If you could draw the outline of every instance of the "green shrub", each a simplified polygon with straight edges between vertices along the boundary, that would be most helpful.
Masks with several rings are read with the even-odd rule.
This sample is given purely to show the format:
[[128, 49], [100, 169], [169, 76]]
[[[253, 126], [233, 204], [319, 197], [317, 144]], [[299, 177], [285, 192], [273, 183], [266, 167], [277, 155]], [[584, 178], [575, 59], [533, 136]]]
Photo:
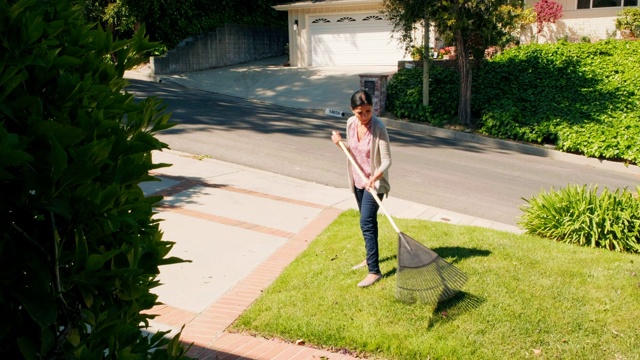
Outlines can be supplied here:
[[474, 75], [472, 110], [479, 119], [478, 132], [494, 137], [538, 143], [555, 144], [560, 151], [578, 153], [592, 157], [640, 163], [640, 148], [637, 140], [640, 136], [640, 91], [637, 85], [640, 81], [640, 72], [636, 70], [640, 59], [640, 42], [608, 40], [592, 44], [582, 43], [535, 44], [518, 47], [505, 51], [484, 64]]
[[558, 191], [542, 192], [526, 201], [527, 205], [521, 207], [524, 213], [518, 224], [532, 234], [562, 242], [583, 246], [626, 252], [640, 253], [640, 201], [637, 197], [640, 193], [640, 185], [636, 190], [636, 195], [626, 190], [611, 192], [605, 188], [599, 195], [597, 186], [592, 188], [584, 186], [569, 186]]
[[411, 58], [415, 61], [422, 61], [425, 55], [425, 49], [424, 45], [420, 45], [422, 46], [412, 46], [411, 49]]
[[[551, 144], [561, 151], [581, 154], [592, 157], [638, 164], [640, 160], [640, 146], [637, 140], [640, 136], [640, 72], [636, 71], [640, 58], [640, 42], [611, 40], [594, 43], [580, 43], [536, 44], [517, 47], [503, 52], [474, 70], [472, 94], [472, 112], [478, 121], [476, 126], [479, 133], [498, 138], [542, 144]], [[401, 118], [437, 126], [454, 123], [457, 111], [459, 78], [456, 70], [431, 66], [430, 109], [422, 107], [422, 68], [400, 70], [389, 82], [388, 91], [387, 110]]]
[[618, 12], [618, 16], [615, 23], [616, 29], [623, 33], [623, 37], [630, 37], [635, 38], [640, 37], [640, 8], [626, 8]]
[[423, 68], [403, 69], [396, 73], [390, 80], [387, 86], [387, 98], [386, 109], [398, 117], [421, 123], [429, 123], [435, 126], [441, 126], [452, 122], [457, 112], [459, 79], [458, 71], [433, 65], [430, 68], [430, 90], [429, 108], [423, 106], [422, 96], [423, 86]]
[[[271, 7], [278, 4], [278, 0], [186, 0], [176, 1], [158, 0], [150, 1], [128, 0], [118, 0], [117, 3], [123, 4], [129, 16], [146, 25], [151, 39], [165, 44], [168, 49], [172, 49], [186, 38], [211, 31], [227, 23], [245, 25], [271, 27], [286, 29], [287, 23], [287, 12], [277, 11]], [[112, 0], [108, 2], [116, 2]]]
[[0, 271], [0, 354], [7, 359], [27, 359], [178, 358], [184, 353], [177, 336], [168, 341], [162, 332], [147, 336], [142, 330], [153, 316], [140, 313], [155, 306], [158, 296], [149, 291], [158, 285], [159, 266], [182, 261], [167, 256], [174, 243], [164, 241], [152, 208], [162, 198], [145, 196], [138, 184], [155, 179], [148, 172], [166, 165], [152, 163], [151, 151], [166, 148], [153, 134], [170, 126], [169, 117], [159, 100], [151, 98], [138, 102], [125, 90], [124, 71], [143, 62], [143, 54], [156, 46], [143, 37], [144, 28], [129, 40], [114, 40], [111, 35], [86, 23], [79, 8], [73, 8], [70, 0], [47, 1], [29, 0], [12, 1], [0, 0], [0, 261], [3, 265]]

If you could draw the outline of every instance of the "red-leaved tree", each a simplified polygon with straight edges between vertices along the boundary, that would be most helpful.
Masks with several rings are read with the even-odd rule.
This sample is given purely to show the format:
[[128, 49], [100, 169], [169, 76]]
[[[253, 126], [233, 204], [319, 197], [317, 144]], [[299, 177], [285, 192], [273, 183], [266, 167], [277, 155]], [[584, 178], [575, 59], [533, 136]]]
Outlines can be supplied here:
[[554, 23], [562, 17], [562, 5], [552, 0], [541, 0], [534, 4], [534, 10], [537, 16], [537, 34], [539, 35], [543, 31], [545, 24], [550, 23]]

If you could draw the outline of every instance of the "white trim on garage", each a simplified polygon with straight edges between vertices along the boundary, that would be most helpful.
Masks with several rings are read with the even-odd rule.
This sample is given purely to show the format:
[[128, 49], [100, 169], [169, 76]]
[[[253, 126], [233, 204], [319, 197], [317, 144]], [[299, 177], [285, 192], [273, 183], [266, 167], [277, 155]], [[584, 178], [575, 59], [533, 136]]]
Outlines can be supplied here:
[[393, 27], [380, 13], [358, 13], [344, 14], [320, 15], [309, 15], [306, 20], [309, 26], [311, 66], [362, 65], [396, 65], [399, 60], [405, 58], [404, 47], [391, 37]]

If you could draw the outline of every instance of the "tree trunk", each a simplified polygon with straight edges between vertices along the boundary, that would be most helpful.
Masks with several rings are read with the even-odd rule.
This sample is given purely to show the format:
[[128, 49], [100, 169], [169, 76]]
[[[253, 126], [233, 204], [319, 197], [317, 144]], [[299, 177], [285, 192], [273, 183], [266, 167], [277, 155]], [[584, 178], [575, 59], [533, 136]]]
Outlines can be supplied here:
[[429, 105], [429, 80], [430, 76], [429, 71], [430, 54], [429, 43], [429, 32], [430, 28], [429, 23], [427, 16], [425, 16], [424, 21], [424, 38], [423, 71], [423, 95], [422, 93], [423, 101], [423, 106], [428, 107]]
[[472, 73], [471, 65], [468, 52], [461, 31], [457, 30], [455, 35], [456, 37], [456, 43], [458, 64], [460, 76], [460, 95], [458, 107], [458, 115], [460, 124], [468, 126], [471, 125], [471, 95]]

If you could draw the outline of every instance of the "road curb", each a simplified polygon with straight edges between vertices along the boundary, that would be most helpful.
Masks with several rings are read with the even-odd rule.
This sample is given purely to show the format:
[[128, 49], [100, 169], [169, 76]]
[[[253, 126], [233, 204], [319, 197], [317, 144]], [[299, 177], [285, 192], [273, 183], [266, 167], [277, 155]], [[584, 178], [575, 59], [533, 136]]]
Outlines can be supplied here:
[[[392, 119], [387, 117], [378, 117], [388, 128], [412, 132], [457, 141], [462, 141], [484, 145], [492, 148], [518, 152], [523, 154], [543, 157], [565, 162], [584, 165], [605, 170], [612, 171], [640, 176], [640, 167], [619, 162], [587, 157], [583, 155], [572, 154], [559, 151], [549, 146], [536, 145], [507, 140], [493, 138], [473, 133], [440, 128], [424, 124], [412, 123], [405, 120]], [[326, 115], [326, 109], [309, 109], [310, 112], [319, 115]]]

